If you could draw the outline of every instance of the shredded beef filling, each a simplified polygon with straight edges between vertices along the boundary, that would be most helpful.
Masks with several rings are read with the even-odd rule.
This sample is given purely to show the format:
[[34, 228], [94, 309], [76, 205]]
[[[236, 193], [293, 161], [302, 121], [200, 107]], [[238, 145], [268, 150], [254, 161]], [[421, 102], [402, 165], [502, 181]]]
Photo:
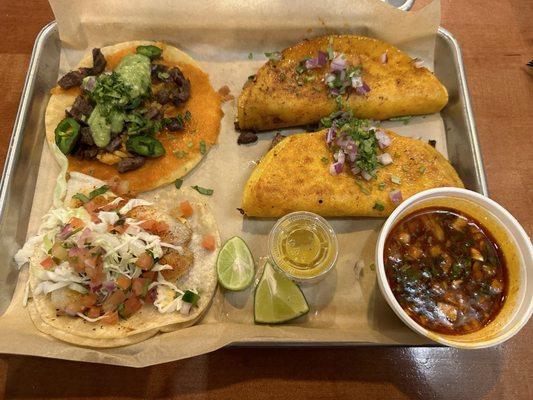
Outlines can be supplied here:
[[132, 157], [124, 158], [120, 161], [117, 163], [116, 167], [119, 173], [123, 173], [129, 171], [134, 170], [141, 167], [145, 162], [146, 160], [147, 159], [141, 156], [135, 156], [137, 157]]
[[81, 86], [83, 80], [86, 76], [93, 75], [98, 75], [102, 73], [105, 69], [107, 63], [104, 56], [99, 48], [95, 48], [92, 50], [93, 64], [92, 68], [83, 67], [77, 70], [69, 72], [59, 79], [58, 84], [61, 88], [66, 90], [74, 87]]
[[85, 124], [90, 115], [93, 110], [93, 107], [87, 98], [82, 95], [78, 95], [71, 109], [66, 112], [67, 115], [75, 119], [83, 125]]

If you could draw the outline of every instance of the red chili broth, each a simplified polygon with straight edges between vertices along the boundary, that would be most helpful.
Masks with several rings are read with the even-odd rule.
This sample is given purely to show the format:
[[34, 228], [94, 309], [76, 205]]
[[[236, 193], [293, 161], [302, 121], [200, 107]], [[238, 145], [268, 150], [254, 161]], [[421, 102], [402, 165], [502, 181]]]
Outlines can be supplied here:
[[396, 224], [387, 237], [384, 254], [385, 271], [389, 285], [396, 299], [404, 310], [420, 325], [432, 331], [447, 334], [465, 334], [474, 332], [484, 327], [494, 319], [501, 309], [505, 301], [508, 287], [508, 279], [504, 256], [492, 235], [475, 219], [457, 210], [449, 208], [426, 208], [415, 211], [406, 216]]

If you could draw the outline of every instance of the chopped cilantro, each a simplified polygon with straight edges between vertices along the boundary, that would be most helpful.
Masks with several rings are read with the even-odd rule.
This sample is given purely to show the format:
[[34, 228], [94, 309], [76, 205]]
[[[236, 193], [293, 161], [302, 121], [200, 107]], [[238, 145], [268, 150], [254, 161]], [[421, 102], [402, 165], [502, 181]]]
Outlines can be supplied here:
[[391, 121], [398, 121], [403, 122], [404, 126], [405, 125], [409, 124], [410, 120], [414, 117], [410, 116], [403, 116], [399, 117], [395, 117], [388, 119]]
[[190, 141], [187, 143], [187, 147], [190, 148], [192, 148], [194, 144], [192, 143], [194, 142]]
[[386, 184], [383, 182], [378, 185], [378, 190], [382, 191], [386, 188]]
[[329, 160], [328, 158], [324, 156], [324, 157], [321, 158], [322, 163], [326, 164], [330, 161]]
[[203, 195], [207, 195], [209, 196], [213, 194], [214, 192], [214, 190], [212, 189], [204, 188], [197, 185], [193, 186], [190, 187], [194, 189], [197, 191], [201, 194]]
[[264, 53], [267, 58], [272, 61], [277, 61], [281, 60], [282, 56], [280, 52], [278, 51], [274, 52], [268, 52]]
[[199, 145], [200, 152], [203, 156], [206, 152], [206, 144], [204, 140], [201, 140]]
[[330, 60], [333, 60], [334, 56], [333, 45], [333, 38], [331, 37], [328, 42], [327, 52], [329, 61]]
[[341, 97], [340, 95], [335, 98], [336, 105], [338, 110], [342, 110], [343, 108], [343, 102], [342, 95]]
[[305, 66], [301, 63], [300, 63], [296, 66], [295, 70], [297, 74], [301, 74], [305, 72], [306, 70]]
[[384, 205], [378, 202], [375, 202], [374, 207], [373, 205], [373, 209], [374, 209], [381, 212], [382, 211], [384, 211]]
[[365, 187], [363, 185], [358, 179], [355, 179], [355, 182], [357, 186], [358, 186], [362, 193], [366, 195], [370, 195], [370, 191]]
[[94, 198], [102, 194], [103, 194], [109, 190], [109, 186], [105, 185], [100, 186], [102, 187], [97, 188], [90, 192], [87, 196], [81, 193], [77, 193], [71, 197], [77, 199], [84, 203], [88, 202]]
[[180, 159], [185, 158], [188, 153], [184, 151], [180, 151], [182, 150], [178, 151], [174, 151], [173, 153], [176, 157]]
[[373, 263], [371, 263], [370, 266], [369, 266], [372, 271], [375, 271], [375, 264]]
[[390, 178], [391, 182], [392, 182], [396, 184], [400, 184], [401, 182], [401, 178], [397, 176], [393, 175], [392, 174]]
[[176, 179], [174, 183], [176, 188], [176, 189], [180, 189], [183, 183], [183, 180], [181, 179]]
[[73, 194], [72, 198], [75, 199], [82, 201], [84, 203], [86, 203], [90, 201], [90, 199], [88, 197], [81, 193], [78, 193], [74, 195]]
[[424, 166], [422, 166], [417, 170], [421, 173], [419, 174], [424, 174], [425, 170], [426, 172], [426, 167]]
[[182, 299], [183, 301], [191, 304], [194, 306], [196, 306], [198, 301], [200, 298], [200, 296], [196, 293], [189, 290], [186, 290], [182, 297]]
[[248, 59], [251, 60], [253, 59], [253, 54], [251, 51], [248, 55]]
[[187, 121], [190, 121], [192, 117], [192, 115], [189, 110], [187, 110], [184, 115], [184, 119]]

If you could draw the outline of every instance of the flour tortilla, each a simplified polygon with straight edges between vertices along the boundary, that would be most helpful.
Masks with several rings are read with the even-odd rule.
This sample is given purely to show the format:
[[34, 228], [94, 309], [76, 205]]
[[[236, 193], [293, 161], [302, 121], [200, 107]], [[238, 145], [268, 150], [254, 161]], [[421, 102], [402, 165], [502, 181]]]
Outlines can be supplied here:
[[[108, 61], [107, 70], [126, 54], [135, 52], [136, 47], [142, 45], [154, 45], [163, 49], [162, 58], [163, 63], [169, 66], [178, 66], [191, 82], [191, 97], [185, 104], [172, 110], [182, 114], [188, 109], [191, 113], [192, 117], [181, 132], [158, 135], [167, 153], [161, 157], [147, 160], [144, 166], [136, 170], [119, 174], [114, 166], [109, 166], [95, 160], [82, 160], [69, 156], [69, 170], [84, 173], [103, 180], [108, 180], [115, 176], [129, 181], [132, 192], [141, 192], [148, 191], [178, 179], [192, 170], [201, 160], [210, 148], [217, 143], [222, 115], [220, 95], [211, 87], [208, 75], [203, 72], [197, 62], [188, 55], [175, 47], [158, 42], [144, 41], [132, 41], [101, 48], [102, 52]], [[55, 130], [58, 124], [65, 116], [65, 110], [71, 107], [77, 95], [81, 93], [79, 88], [64, 90], [55, 86], [47, 107], [45, 117], [46, 138], [50, 146], [55, 147]], [[87, 54], [76, 67], [92, 67], [92, 54]], [[184, 157], [176, 157], [177, 152], [186, 153]], [[200, 149], [202, 140], [205, 145], [205, 153]]]
[[[396, 206], [388, 196], [392, 190], [400, 189], [404, 199], [426, 189], [445, 186], [456, 187], [463, 187], [463, 183], [450, 163], [437, 151], [425, 142], [386, 131], [393, 143], [385, 150], [393, 157], [393, 163], [378, 169], [376, 178], [368, 182], [360, 179], [361, 184], [368, 192], [364, 193], [351, 172], [344, 171], [335, 177], [329, 173], [330, 165], [334, 160], [325, 140], [327, 129], [320, 132], [296, 134], [285, 138], [266, 154], [255, 168], [246, 184], [241, 207], [246, 215], [252, 217], [279, 217], [294, 211], [308, 211], [329, 217], [363, 216], [372, 217], [382, 217], [390, 215]], [[390, 181], [393, 176], [400, 178], [400, 185]], [[382, 210], [377, 209], [376, 202], [383, 206]]]
[[[178, 206], [181, 201], [188, 200], [194, 208], [194, 214], [188, 220], [193, 232], [189, 247], [194, 254], [194, 262], [192, 269], [177, 281], [177, 287], [198, 287], [200, 297], [197, 307], [193, 307], [189, 315], [183, 315], [177, 312], [161, 314], [153, 305], [146, 305], [131, 317], [114, 325], [107, 325], [97, 322], [91, 323], [77, 317], [56, 316], [56, 310], [50, 299], [50, 295], [40, 294], [31, 299], [28, 306], [31, 318], [38, 329], [61, 340], [84, 346], [95, 347], [113, 347], [131, 344], [144, 340], [160, 331], [170, 331], [192, 325], [201, 317], [211, 302], [217, 287], [216, 259], [220, 245], [220, 239], [215, 220], [203, 198], [191, 189], [186, 188], [179, 190], [169, 186], [138, 196], [154, 203], [162, 210], [169, 211]], [[68, 183], [66, 201], [81, 190], [85, 192], [101, 186], [103, 182], [79, 173], [71, 173]], [[43, 256], [37, 246], [36, 251], [30, 262], [30, 290], [34, 290], [38, 283], [34, 272]], [[202, 248], [201, 243], [203, 234], [210, 234], [216, 237], [216, 249], [211, 252]]]

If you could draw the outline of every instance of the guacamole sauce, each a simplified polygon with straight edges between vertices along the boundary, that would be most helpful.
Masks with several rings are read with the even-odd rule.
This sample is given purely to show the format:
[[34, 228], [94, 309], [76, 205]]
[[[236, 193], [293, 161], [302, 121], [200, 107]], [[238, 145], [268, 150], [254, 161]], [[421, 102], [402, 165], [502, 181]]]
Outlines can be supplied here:
[[111, 75], [103, 75], [99, 76], [93, 93], [93, 98], [97, 104], [89, 118], [88, 123], [92, 133], [95, 144], [101, 148], [106, 146], [110, 141], [111, 137], [111, 133], [118, 133], [123, 129], [124, 113], [124, 108], [135, 100], [148, 94], [151, 86], [150, 59], [144, 55], [138, 54], [129, 54], [122, 59]]

